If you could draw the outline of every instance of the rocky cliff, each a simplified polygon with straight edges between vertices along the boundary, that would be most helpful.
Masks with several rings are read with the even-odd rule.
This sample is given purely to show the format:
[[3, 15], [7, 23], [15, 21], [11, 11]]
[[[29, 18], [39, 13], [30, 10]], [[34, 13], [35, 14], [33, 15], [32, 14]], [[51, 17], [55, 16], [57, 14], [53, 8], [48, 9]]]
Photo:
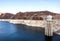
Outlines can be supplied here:
[[15, 19], [29, 19], [36, 20], [40, 20], [41, 18], [41, 20], [46, 18], [47, 15], [52, 15], [54, 19], [57, 18], [55, 19], [60, 19], [60, 17], [57, 16], [60, 16], [60, 14], [55, 13], [48, 11], [38, 11], [34, 12], [23, 12], [25, 13], [21, 12], [16, 13], [16, 15], [12, 18]]
[[1, 13], [0, 15], [0, 19], [11, 19], [14, 15], [10, 13]]
[[41, 20], [45, 19], [47, 15], [52, 15], [53, 17], [53, 19], [60, 19], [60, 14], [51, 12], [49, 11], [38, 11], [34, 12], [19, 12], [14, 15], [15, 14], [7, 13], [1, 13], [0, 15], [0, 19], [26, 19], [29, 20], [27, 19], [37, 20]]

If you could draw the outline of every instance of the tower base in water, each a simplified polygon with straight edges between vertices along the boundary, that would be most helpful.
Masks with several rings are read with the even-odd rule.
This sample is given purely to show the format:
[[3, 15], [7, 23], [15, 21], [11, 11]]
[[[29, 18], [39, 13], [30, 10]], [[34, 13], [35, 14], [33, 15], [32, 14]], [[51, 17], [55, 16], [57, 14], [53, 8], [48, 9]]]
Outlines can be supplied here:
[[52, 41], [53, 40], [53, 36], [46, 36], [45, 34], [45, 41]]

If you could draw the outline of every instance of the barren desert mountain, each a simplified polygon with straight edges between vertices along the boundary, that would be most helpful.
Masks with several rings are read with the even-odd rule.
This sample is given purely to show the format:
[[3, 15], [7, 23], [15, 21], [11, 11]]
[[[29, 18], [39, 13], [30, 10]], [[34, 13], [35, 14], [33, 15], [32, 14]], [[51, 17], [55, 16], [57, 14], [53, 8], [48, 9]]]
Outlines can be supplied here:
[[60, 14], [51, 12], [49, 11], [37, 11], [33, 12], [19, 12], [14, 15], [15, 14], [7, 13], [1, 13], [0, 15], [0, 19], [26, 19], [29, 20], [27, 19], [37, 20], [41, 20], [45, 19], [47, 15], [52, 15], [53, 17], [53, 19], [60, 19]]
[[1, 19], [11, 19], [14, 15], [10, 13], [2, 13], [0, 16]]
[[24, 14], [26, 13], [19, 12], [17, 13], [16, 14], [13, 18], [14, 19], [22, 19], [26, 17], [24, 16], [28, 17]]
[[49, 11], [38, 11], [34, 12], [23, 12], [25, 13], [21, 12], [16, 13], [16, 15], [12, 18], [15, 19], [29, 19], [36, 20], [45, 19], [47, 15], [52, 15], [54, 19], [60, 19], [60, 14], [51, 12]]

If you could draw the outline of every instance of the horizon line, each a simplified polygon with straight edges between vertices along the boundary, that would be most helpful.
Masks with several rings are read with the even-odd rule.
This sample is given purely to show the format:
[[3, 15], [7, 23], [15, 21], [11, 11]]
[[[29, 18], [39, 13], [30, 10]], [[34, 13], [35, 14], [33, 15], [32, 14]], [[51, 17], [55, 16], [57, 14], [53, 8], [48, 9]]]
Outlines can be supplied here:
[[33, 11], [32, 10], [30, 11], [20, 11], [12, 12], [4, 11], [0, 11], [0, 13], [10, 13], [15, 14], [19, 12], [25, 13], [26, 12], [36, 12], [47, 11], [54, 13], [60, 14], [60, 12], [51, 11], [47, 10], [39, 10], [35, 11], [37, 10]]

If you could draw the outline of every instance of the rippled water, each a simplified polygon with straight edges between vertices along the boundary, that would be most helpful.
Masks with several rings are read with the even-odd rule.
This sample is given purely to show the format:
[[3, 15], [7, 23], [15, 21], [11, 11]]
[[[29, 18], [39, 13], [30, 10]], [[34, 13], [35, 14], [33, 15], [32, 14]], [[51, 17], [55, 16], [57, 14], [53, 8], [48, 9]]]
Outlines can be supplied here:
[[[18, 25], [16, 24], [12, 24], [8, 22], [0, 22], [0, 41], [47, 41], [45, 40], [44, 31], [43, 34], [41, 30], [43, 29], [37, 28], [28, 27], [25, 25], [21, 25], [23, 24]], [[59, 41], [60, 40], [60, 36], [55, 34], [54, 33], [53, 40], [51, 41]], [[39, 30], [36, 30], [37, 29]]]

